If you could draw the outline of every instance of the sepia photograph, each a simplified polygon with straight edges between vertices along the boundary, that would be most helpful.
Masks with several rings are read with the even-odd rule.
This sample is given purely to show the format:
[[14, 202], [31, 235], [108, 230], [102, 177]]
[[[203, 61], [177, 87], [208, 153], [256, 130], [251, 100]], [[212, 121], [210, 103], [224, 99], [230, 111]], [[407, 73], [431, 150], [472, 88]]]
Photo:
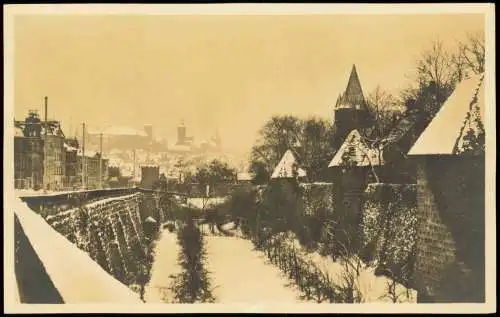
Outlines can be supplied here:
[[496, 312], [495, 189], [496, 160], [494, 4], [390, 5], [233, 4], [175, 5], [31, 5], [4, 5], [4, 302], [4, 312], [247, 312]]

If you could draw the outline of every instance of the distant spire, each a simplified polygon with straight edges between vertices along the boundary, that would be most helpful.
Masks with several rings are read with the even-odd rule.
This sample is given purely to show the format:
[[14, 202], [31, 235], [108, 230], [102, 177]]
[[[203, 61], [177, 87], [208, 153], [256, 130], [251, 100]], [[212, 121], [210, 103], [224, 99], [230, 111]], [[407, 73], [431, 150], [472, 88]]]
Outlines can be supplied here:
[[353, 64], [346, 89], [344, 93], [337, 102], [337, 107], [340, 106], [343, 108], [358, 108], [365, 109], [365, 101], [364, 97], [359, 78], [357, 72], [355, 64]]

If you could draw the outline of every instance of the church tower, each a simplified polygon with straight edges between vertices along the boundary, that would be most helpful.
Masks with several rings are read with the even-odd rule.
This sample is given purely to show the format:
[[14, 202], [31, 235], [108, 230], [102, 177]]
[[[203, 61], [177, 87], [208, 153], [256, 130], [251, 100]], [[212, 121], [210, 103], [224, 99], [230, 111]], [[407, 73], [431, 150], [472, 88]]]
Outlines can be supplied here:
[[334, 125], [336, 130], [335, 137], [335, 144], [337, 148], [340, 146], [350, 132], [355, 129], [364, 128], [370, 126], [369, 111], [363, 93], [355, 65], [353, 65], [346, 89], [344, 93], [339, 95], [334, 110]]

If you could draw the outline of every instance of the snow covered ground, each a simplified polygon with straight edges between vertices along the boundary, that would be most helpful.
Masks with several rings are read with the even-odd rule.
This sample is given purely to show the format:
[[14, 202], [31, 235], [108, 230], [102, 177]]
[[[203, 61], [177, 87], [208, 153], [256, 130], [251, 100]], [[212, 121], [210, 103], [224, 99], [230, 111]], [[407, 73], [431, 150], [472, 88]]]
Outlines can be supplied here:
[[[361, 270], [358, 282], [358, 286], [363, 296], [364, 302], [373, 303], [386, 302], [390, 302], [389, 298], [384, 296], [388, 293], [387, 287], [390, 279], [384, 276], [376, 276], [373, 267], [369, 267]], [[323, 256], [316, 252], [313, 252], [308, 254], [304, 254], [306, 258], [311, 259], [322, 272], [328, 272], [329, 276], [338, 277], [334, 280], [338, 282], [339, 277], [344, 271], [344, 267], [339, 263], [335, 262], [329, 258]], [[396, 287], [396, 292], [399, 296], [399, 300], [402, 302], [416, 302], [416, 291], [410, 289], [408, 299], [406, 296], [406, 289], [403, 285], [397, 284]], [[298, 241], [296, 244], [297, 248], [300, 248]]]
[[145, 289], [145, 299], [146, 303], [165, 303], [172, 302], [173, 298], [169, 288], [173, 280], [170, 276], [174, 276], [181, 272], [181, 268], [177, 263], [177, 258], [180, 248], [177, 242], [176, 233], [172, 233], [167, 230], [163, 230], [159, 239], [156, 244], [155, 251], [155, 260], [152, 266], [151, 273], [151, 278], [149, 283]]
[[[208, 262], [205, 266], [210, 273], [212, 284], [215, 288], [213, 292], [217, 303], [228, 303], [232, 304], [241, 303], [267, 304], [288, 303], [300, 303], [299, 294], [295, 287], [287, 286], [290, 282], [286, 277], [282, 276], [278, 268], [268, 263], [263, 253], [255, 250], [251, 242], [240, 238], [216, 235], [207, 235], [205, 237]], [[210, 232], [207, 228], [204, 232]]]
[[[263, 252], [255, 250], [251, 241], [241, 238], [240, 230], [232, 230], [233, 223], [222, 226], [227, 230], [234, 234], [234, 236], [226, 236], [219, 233], [211, 234], [208, 225], [204, 225], [202, 231], [206, 233], [205, 237], [205, 247], [207, 254], [206, 269], [208, 270], [216, 303], [231, 304], [243, 304], [247, 303], [256, 304], [299, 303], [305, 301], [300, 299], [300, 293], [295, 285], [274, 265], [269, 262]], [[176, 239], [176, 234], [164, 230], [157, 243], [155, 259], [152, 269], [151, 281], [146, 288], [145, 298], [146, 302], [155, 303], [164, 303], [172, 301], [172, 294], [168, 289], [172, 281], [171, 275], [177, 275], [181, 269], [177, 263], [179, 248]], [[365, 302], [389, 302], [389, 298], [382, 298], [387, 292], [387, 278], [382, 276], [375, 276], [372, 268], [363, 270], [359, 279], [359, 285]], [[340, 275], [343, 271], [343, 266], [317, 253], [305, 253], [301, 255], [313, 261], [321, 271], [327, 272], [340, 283]], [[410, 298], [403, 301], [407, 302], [416, 302], [416, 291], [410, 290]], [[406, 290], [402, 285], [397, 285], [397, 293], [403, 295]]]
[[216, 197], [212, 198], [188, 198], [187, 201], [188, 206], [193, 207], [191, 208], [203, 209], [203, 205], [205, 202], [205, 208], [211, 208], [216, 206], [226, 201], [228, 197]]
[[[301, 302], [298, 298], [299, 294], [293, 287], [288, 287], [289, 280], [283, 277], [275, 266], [268, 264], [263, 254], [254, 250], [251, 241], [232, 237], [213, 235], [206, 235], [205, 240], [205, 246], [207, 253], [207, 260], [206, 267], [214, 289], [213, 293], [217, 303], [293, 303]], [[182, 271], [177, 262], [177, 256], [180, 248], [176, 240], [176, 234], [163, 230], [160, 238], [157, 243], [156, 248], [155, 262], [153, 263], [150, 283], [146, 286], [145, 299], [147, 303], [165, 303], [172, 302], [173, 297], [169, 287], [172, 281], [171, 275], [176, 275]], [[204, 228], [204, 232], [209, 232], [208, 228]]]
[[[358, 282], [359, 288], [363, 296], [364, 302], [373, 303], [377, 303], [390, 302], [390, 298], [386, 297], [389, 279], [384, 276], [376, 276], [374, 272], [374, 268], [370, 267], [361, 270], [360, 276]], [[322, 256], [317, 252], [308, 253], [302, 252], [303, 259], [307, 259], [312, 261], [321, 272], [326, 272], [334, 278], [334, 282], [341, 283], [340, 275], [344, 272], [344, 268], [340, 263], [334, 262], [331, 258]], [[220, 236], [222, 237], [209, 237], [209, 239], [219, 238], [219, 244], [232, 244], [226, 248], [229, 254], [232, 248], [241, 248], [245, 245], [252, 249], [252, 245], [250, 241], [237, 238]], [[396, 289], [400, 302], [415, 303], [417, 296], [416, 291], [412, 289], [408, 289], [409, 297], [407, 297], [407, 290], [403, 285], [397, 284]], [[258, 279], [266, 282], [264, 285], [267, 285], [267, 278], [260, 278], [259, 272], [254, 272], [247, 274], [246, 268], [243, 274], [250, 276], [249, 279], [252, 279], [252, 273], [254, 279]], [[240, 230], [231, 230], [233, 223], [225, 224], [223, 228], [233, 233], [237, 237], [242, 237]], [[266, 261], [263, 252], [251, 251], [258, 254], [262, 261]], [[298, 241], [295, 240], [295, 246], [297, 250], [302, 249]], [[235, 239], [241, 242], [228, 242], [231, 239]], [[246, 267], [245, 263], [240, 264]], [[231, 257], [227, 256], [224, 260]]]

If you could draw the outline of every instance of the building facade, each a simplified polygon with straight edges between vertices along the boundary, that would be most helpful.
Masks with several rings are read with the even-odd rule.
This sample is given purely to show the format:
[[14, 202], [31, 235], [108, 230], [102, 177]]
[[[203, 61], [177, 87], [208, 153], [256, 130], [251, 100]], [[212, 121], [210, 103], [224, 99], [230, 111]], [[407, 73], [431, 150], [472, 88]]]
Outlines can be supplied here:
[[14, 151], [14, 167], [15, 189], [33, 189], [37, 190], [43, 188], [44, 174], [44, 143], [41, 137], [42, 129], [42, 125], [37, 113], [33, 111], [30, 111], [25, 121], [15, 122]]
[[64, 141], [65, 157], [65, 186], [67, 189], [78, 188], [81, 184], [81, 178], [78, 173], [78, 153], [79, 145], [77, 139], [67, 139]]
[[64, 148], [64, 135], [56, 134], [52, 134], [43, 135], [42, 138], [44, 146], [44, 172], [43, 177], [44, 189], [57, 191], [58, 190], [63, 190], [65, 186], [65, 156], [66, 154]]
[[[82, 153], [79, 149], [77, 156], [77, 165], [78, 169], [77, 174], [77, 183], [82, 184], [83, 169], [82, 168], [84, 163], [86, 167], [86, 174], [85, 179], [86, 189], [98, 189], [102, 186], [104, 188], [108, 187], [108, 178], [109, 170], [108, 172], [109, 160], [103, 157], [101, 161], [101, 154], [97, 152], [93, 152], [85, 153], [85, 161], [83, 158]], [[99, 166], [100, 162], [102, 162], [102, 168], [100, 171]]]

